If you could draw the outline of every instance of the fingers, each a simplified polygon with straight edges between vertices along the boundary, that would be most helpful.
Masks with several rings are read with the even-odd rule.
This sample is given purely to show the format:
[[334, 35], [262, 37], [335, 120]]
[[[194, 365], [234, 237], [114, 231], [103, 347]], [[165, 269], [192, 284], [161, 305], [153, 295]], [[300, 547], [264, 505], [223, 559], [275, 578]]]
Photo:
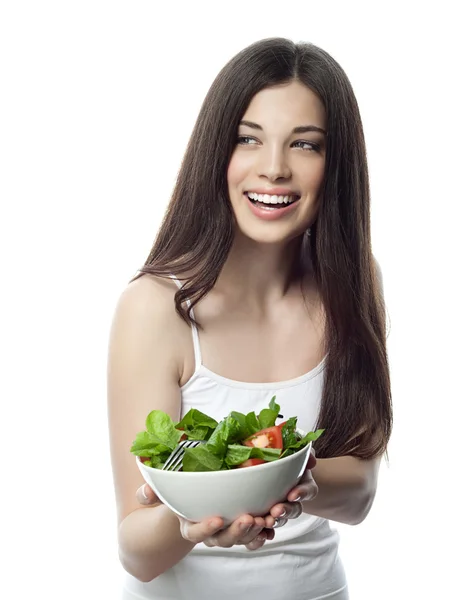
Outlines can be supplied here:
[[139, 503], [143, 505], [151, 505], [155, 504], [160, 501], [148, 484], [144, 484], [138, 489], [136, 493], [136, 497]]
[[290, 491], [287, 498], [289, 502], [299, 502], [311, 500], [318, 494], [318, 487], [312, 475], [310, 470], [307, 470], [302, 477], [297, 486]]
[[263, 534], [265, 537], [265, 542], [267, 538], [267, 533], [264, 533], [266, 525], [266, 520], [262, 517], [256, 517], [253, 524], [248, 531], [243, 537], [240, 542], [242, 544], [246, 546], [249, 544], [259, 536]]
[[306, 468], [311, 470], [312, 469], [316, 466], [316, 462], [317, 462], [314, 450], [312, 446], [311, 450], [307, 464]]
[[193, 523], [181, 517], [178, 517], [180, 522], [180, 529], [182, 537], [188, 541], [196, 544], [199, 543], [204, 542], [209, 545], [208, 541], [224, 527], [224, 521], [220, 518], [215, 518], [197, 523]]
[[278, 514], [273, 515], [269, 514], [264, 517], [265, 523], [265, 528], [270, 529], [271, 529], [275, 528], [277, 519], [279, 519], [282, 511]]
[[[276, 522], [284, 524], [286, 523], [288, 519], [293, 519], [297, 518], [302, 514], [303, 508], [301, 502], [292, 502], [286, 503], [279, 504], [275, 506], [270, 510], [270, 514], [275, 521]], [[275, 524], [275, 528], [281, 526]]]
[[220, 547], [229, 548], [235, 545], [244, 545], [250, 550], [256, 550], [263, 546], [265, 542], [273, 539], [275, 535], [274, 528], [284, 525], [288, 519], [276, 519], [270, 515], [263, 517], [253, 517], [249, 515], [244, 515], [225, 528], [224, 523], [222, 519], [217, 518], [199, 523], [193, 523], [179, 517], [181, 534], [184, 539], [193, 543], [198, 543], [202, 542], [209, 547]]
[[282, 527], [287, 524], [288, 520], [288, 518], [283, 517], [279, 517], [277, 518], [276, 518], [274, 523], [273, 525], [273, 529], [276, 529]]
[[238, 544], [243, 545], [257, 536], [259, 532], [263, 529], [264, 523], [263, 518], [260, 523], [256, 523], [251, 515], [244, 515], [223, 530], [217, 533], [209, 540], [209, 544], [222, 547], [229, 548]]
[[[296, 487], [290, 491], [287, 498], [288, 502], [278, 504], [270, 509], [270, 516], [276, 520], [274, 527], [282, 526], [289, 519], [294, 519], [299, 517], [302, 513], [303, 509], [302, 502], [311, 500], [318, 494], [318, 487], [310, 471], [306, 471]], [[267, 520], [267, 526], [269, 526], [268, 522]]]
[[262, 532], [253, 540], [249, 543], [246, 545], [246, 549], [254, 551], [257, 550], [263, 546], [267, 540], [267, 536], [266, 533]]
[[[209, 547], [220, 547], [229, 548], [235, 545], [243, 545], [252, 550], [260, 548], [267, 540], [272, 540], [275, 534], [272, 528], [266, 528], [267, 520], [262, 517], [258, 517], [254, 518], [249, 515], [244, 515], [225, 528], [217, 530], [202, 541]], [[183, 532], [183, 536], [195, 542], [194, 533], [194, 529], [191, 523], [189, 528]], [[271, 521], [272, 524], [275, 520], [272, 517], [268, 516]], [[199, 529], [195, 532], [202, 535]]]
[[274, 529], [265, 529], [262, 531], [266, 534], [267, 538], [267, 541], [269, 541], [273, 540], [275, 536], [275, 532]]

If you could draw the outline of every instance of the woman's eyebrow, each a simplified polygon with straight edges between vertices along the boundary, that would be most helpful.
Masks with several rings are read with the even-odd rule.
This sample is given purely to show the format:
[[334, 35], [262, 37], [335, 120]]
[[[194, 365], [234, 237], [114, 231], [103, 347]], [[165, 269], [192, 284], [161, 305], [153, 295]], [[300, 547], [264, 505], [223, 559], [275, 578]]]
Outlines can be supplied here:
[[[310, 132], [318, 132], [326, 135], [326, 131], [323, 129], [314, 125], [308, 125], [302, 126], [295, 127], [292, 131], [293, 134], [300, 134]], [[263, 131], [263, 128], [258, 124], [250, 121], [242, 120], [239, 125], [247, 126], [247, 127], [258, 130]]]

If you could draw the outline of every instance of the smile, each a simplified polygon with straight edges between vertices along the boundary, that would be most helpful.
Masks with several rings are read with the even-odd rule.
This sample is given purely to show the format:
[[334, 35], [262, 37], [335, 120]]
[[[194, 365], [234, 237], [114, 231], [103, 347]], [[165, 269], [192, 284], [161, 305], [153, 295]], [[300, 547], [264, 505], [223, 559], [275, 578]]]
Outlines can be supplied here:
[[260, 194], [252, 192], [246, 192], [245, 194], [248, 198], [251, 203], [255, 204], [268, 205], [267, 208], [274, 209], [278, 209], [286, 207], [292, 204], [300, 199], [300, 196], [296, 195], [278, 195]]

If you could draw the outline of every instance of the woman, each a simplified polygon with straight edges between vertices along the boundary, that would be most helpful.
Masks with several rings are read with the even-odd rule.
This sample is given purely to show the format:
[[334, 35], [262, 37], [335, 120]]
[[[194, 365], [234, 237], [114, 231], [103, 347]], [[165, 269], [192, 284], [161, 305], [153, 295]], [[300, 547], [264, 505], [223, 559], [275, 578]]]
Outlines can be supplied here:
[[[338, 534], [328, 521], [359, 524], [368, 513], [375, 495], [379, 465], [391, 433], [392, 415], [381, 283], [371, 251], [368, 178], [363, 131], [357, 104], [350, 83], [340, 66], [324, 51], [310, 44], [296, 44], [286, 39], [267, 39], [251, 45], [232, 59], [218, 75], [206, 97], [193, 132], [165, 218], [145, 265], [122, 293], [116, 309], [110, 339], [108, 381], [110, 439], [117, 506], [120, 561], [128, 573], [124, 598], [168, 599], [253, 598], [307, 600], [348, 598], [346, 579], [338, 554]], [[302, 430], [326, 429], [315, 445], [316, 459], [289, 498], [262, 517], [243, 516], [224, 530], [219, 517], [194, 524], [178, 518], [144, 486], [129, 448], [151, 409], [161, 409], [177, 420], [193, 406], [219, 420], [231, 411], [258, 412], [275, 394], [285, 416], [296, 415]]]

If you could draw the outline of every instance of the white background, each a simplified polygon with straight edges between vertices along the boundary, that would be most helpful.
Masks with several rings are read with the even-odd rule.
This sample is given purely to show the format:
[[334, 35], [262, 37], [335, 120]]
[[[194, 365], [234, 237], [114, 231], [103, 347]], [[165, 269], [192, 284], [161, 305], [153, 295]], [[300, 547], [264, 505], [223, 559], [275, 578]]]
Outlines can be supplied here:
[[382, 267], [390, 322], [389, 345], [395, 416], [389, 466], [383, 463], [376, 502], [366, 522], [355, 528], [341, 526], [341, 550], [354, 600], [462, 597], [463, 524], [461, 507], [464, 328], [463, 256], [464, 151], [463, 36], [456, 2], [225, 2], [197, 2], [99, 1], [2, 2], [0, 6], [0, 136], [1, 378], [1, 449], [2, 463], [0, 596], [4, 598], [117, 599], [120, 570], [116, 552], [115, 519], [106, 422], [106, 354], [110, 322], [118, 295], [146, 258], [167, 202], [197, 111], [216, 73], [231, 56], [254, 40], [277, 35], [316, 43], [331, 53], [347, 72], [357, 95], [365, 128], [371, 174], [373, 249]]

